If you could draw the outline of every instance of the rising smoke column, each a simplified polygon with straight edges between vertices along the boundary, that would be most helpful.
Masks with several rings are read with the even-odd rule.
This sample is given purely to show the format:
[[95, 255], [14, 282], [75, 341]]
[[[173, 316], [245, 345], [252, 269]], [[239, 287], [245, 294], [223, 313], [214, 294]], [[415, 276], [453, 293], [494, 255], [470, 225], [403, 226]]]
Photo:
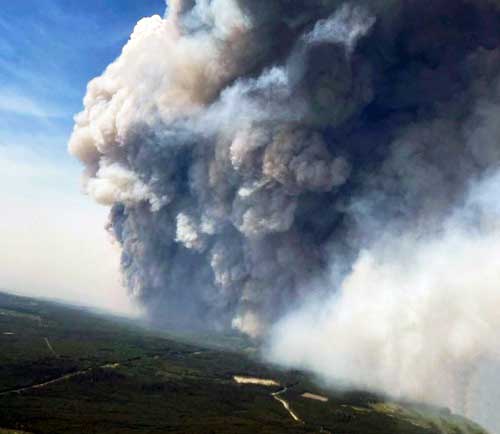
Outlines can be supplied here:
[[[110, 228], [123, 247], [123, 271], [132, 294], [146, 305], [154, 319], [170, 318], [193, 325], [224, 327], [235, 326], [252, 335], [259, 335], [271, 318], [298, 295], [299, 287], [324, 267], [321, 238], [330, 234], [338, 222], [334, 199], [351, 174], [346, 152], [325, 137], [324, 128], [343, 124], [373, 98], [368, 62], [353, 57], [357, 42], [369, 33], [376, 19], [365, 7], [308, 2], [308, 6], [279, 1], [244, 2], [220, 1], [172, 2], [167, 20], [156, 17], [140, 20], [121, 56], [99, 77], [89, 84], [84, 111], [78, 116], [69, 149], [86, 164], [85, 190], [98, 201], [112, 206]], [[323, 199], [329, 202], [331, 216], [322, 224]]]
[[[122, 265], [125, 280], [133, 297], [142, 303], [153, 320], [191, 327], [236, 328], [253, 336], [263, 336], [287, 311], [319, 297], [328, 301], [363, 250], [404, 233], [438, 239], [449, 216], [463, 201], [471, 183], [496, 170], [500, 157], [498, 116], [500, 100], [500, 2], [489, 0], [359, 0], [179, 0], [170, 2], [166, 19], [156, 16], [140, 20], [119, 58], [99, 77], [91, 81], [70, 142], [70, 151], [85, 164], [84, 186], [87, 193], [99, 202], [111, 206], [109, 228], [123, 248]], [[341, 278], [332, 280], [333, 269]], [[463, 225], [478, 226], [472, 220]]]

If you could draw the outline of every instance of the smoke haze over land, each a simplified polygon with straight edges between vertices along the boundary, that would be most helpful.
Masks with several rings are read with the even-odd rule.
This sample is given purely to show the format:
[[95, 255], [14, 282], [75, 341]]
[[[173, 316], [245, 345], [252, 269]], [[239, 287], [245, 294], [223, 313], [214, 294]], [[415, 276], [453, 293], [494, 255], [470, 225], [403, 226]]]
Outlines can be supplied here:
[[91, 81], [70, 142], [70, 151], [85, 164], [85, 191], [98, 202], [111, 206], [109, 228], [121, 245], [123, 276], [132, 296], [141, 303], [154, 321], [192, 328], [236, 329], [267, 341], [267, 356], [286, 365], [308, 368], [334, 383], [366, 387], [398, 396], [441, 404], [472, 416], [499, 430], [487, 403], [496, 401], [487, 386], [498, 373], [500, 283], [498, 218], [500, 109], [500, 3], [492, 0], [374, 1], [301, 0], [171, 0], [166, 16], [141, 19], [119, 58], [99, 77]]
[[491, 428], [498, 430], [497, 408], [500, 397], [498, 391], [500, 351], [500, 318], [498, 314], [500, 270], [500, 237], [498, 196], [500, 192], [500, 173], [474, 186], [463, 207], [458, 208], [444, 221], [437, 234], [411, 230], [403, 234], [385, 233], [384, 237], [360, 252], [349, 274], [341, 282], [334, 273], [329, 288], [341, 288], [335, 294], [310, 297], [305, 304], [280, 321], [273, 330], [267, 354], [268, 359], [293, 367], [300, 367], [317, 373], [330, 384], [373, 390], [445, 406], [480, 420]]
[[81, 305], [94, 306], [122, 314], [135, 314], [135, 309], [125, 296], [126, 292], [120, 281], [118, 246], [110, 244], [110, 236], [102, 228], [106, 218], [106, 210], [95, 207], [82, 196], [77, 181], [67, 183], [78, 175], [78, 171], [61, 163], [56, 163], [22, 145], [0, 146], [0, 171], [3, 181], [0, 187], [0, 194], [3, 210], [0, 225], [0, 236], [2, 243], [0, 250], [0, 291], [6, 290], [25, 295], [48, 297]]

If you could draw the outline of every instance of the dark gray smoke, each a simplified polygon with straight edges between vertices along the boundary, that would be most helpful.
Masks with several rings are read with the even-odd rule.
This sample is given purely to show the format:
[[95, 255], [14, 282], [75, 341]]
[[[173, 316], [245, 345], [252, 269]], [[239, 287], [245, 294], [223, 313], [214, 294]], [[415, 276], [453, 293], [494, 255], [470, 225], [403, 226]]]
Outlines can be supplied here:
[[155, 321], [173, 321], [181, 326], [225, 328], [235, 327], [252, 336], [262, 336], [286, 312], [320, 293], [325, 297], [334, 292], [331, 276], [332, 268], [344, 277], [361, 250], [384, 238], [384, 234], [422, 234], [439, 236], [448, 214], [462, 203], [471, 183], [496, 170], [500, 157], [500, 2], [491, 0], [171, 0], [168, 15], [141, 19], [120, 57], [89, 85], [83, 112], [77, 116], [70, 151], [85, 164], [85, 190], [98, 201], [112, 206], [109, 228], [123, 248], [122, 265], [127, 287]]
[[[151, 17], [140, 21], [120, 57], [89, 85], [84, 111], [78, 116], [69, 149], [86, 164], [86, 191], [100, 202], [112, 205], [110, 228], [123, 247], [123, 271], [132, 295], [142, 302], [154, 319], [170, 318], [193, 325], [224, 327], [232, 325], [256, 335], [289, 305], [306, 296], [302, 288], [326, 269], [332, 248], [342, 244], [356, 253], [356, 238], [370, 236], [374, 228], [351, 222], [360, 218], [352, 198], [371, 195], [365, 212], [383, 215], [382, 221], [416, 224], [438, 216], [462, 192], [467, 181], [499, 161], [500, 149], [486, 125], [496, 113], [500, 59], [500, 13], [495, 2], [454, 0], [412, 1], [370, 1], [202, 0], [171, 2], [167, 18]], [[468, 139], [475, 132], [484, 136], [481, 141]]]

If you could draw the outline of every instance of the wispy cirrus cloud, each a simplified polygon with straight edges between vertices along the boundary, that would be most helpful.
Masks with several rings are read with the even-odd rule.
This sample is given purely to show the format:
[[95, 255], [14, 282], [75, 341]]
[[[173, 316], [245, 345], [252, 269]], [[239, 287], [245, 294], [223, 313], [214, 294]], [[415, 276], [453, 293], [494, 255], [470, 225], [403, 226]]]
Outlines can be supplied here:
[[68, 115], [62, 110], [47, 104], [43, 104], [28, 95], [24, 95], [14, 89], [0, 88], [0, 112], [8, 113], [21, 116], [26, 116], [46, 119], [53, 118], [61, 118]]

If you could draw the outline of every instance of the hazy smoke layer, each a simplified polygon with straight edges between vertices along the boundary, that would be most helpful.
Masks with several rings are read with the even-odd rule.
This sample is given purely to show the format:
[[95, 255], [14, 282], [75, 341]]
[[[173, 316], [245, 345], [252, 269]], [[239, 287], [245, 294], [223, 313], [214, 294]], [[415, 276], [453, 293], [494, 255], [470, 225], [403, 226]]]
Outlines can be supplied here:
[[[167, 18], [153, 17], [140, 20], [120, 57], [89, 85], [84, 110], [77, 118], [69, 149], [85, 164], [85, 190], [98, 201], [112, 206], [109, 227], [123, 247], [122, 268], [133, 297], [141, 301], [154, 319], [194, 327], [237, 328], [253, 336], [262, 335], [289, 310], [299, 309], [284, 323], [308, 330], [315, 324], [322, 352], [331, 335], [330, 349], [339, 348], [331, 364], [315, 364], [313, 350], [301, 342], [301, 333], [274, 333], [278, 357], [327, 373], [358, 355], [363, 358], [358, 379], [347, 368], [334, 376], [396, 393], [444, 401], [438, 393], [401, 382], [416, 356], [428, 358], [418, 366], [422, 371], [436, 366], [448, 373], [471, 364], [464, 348], [472, 338], [481, 357], [494, 357], [484, 349], [499, 335], [468, 331], [461, 309], [471, 308], [470, 298], [478, 297], [473, 318], [485, 317], [485, 327], [494, 327], [486, 310], [499, 294], [494, 255], [486, 262], [478, 258], [495, 248], [496, 229], [483, 230], [480, 220], [448, 217], [459, 208], [471, 183], [496, 170], [500, 157], [498, 114], [500, 101], [500, 2], [489, 0], [359, 0], [171, 0]], [[319, 324], [299, 307], [319, 298], [326, 303]], [[406, 323], [413, 327], [414, 316], [428, 328], [436, 318], [435, 343], [427, 342], [432, 333], [415, 326], [415, 332], [398, 331]], [[366, 381], [364, 367], [381, 363], [377, 379]], [[381, 336], [392, 346], [389, 351], [379, 347]], [[430, 313], [450, 302], [441, 316]], [[482, 231], [479, 239], [469, 238], [469, 231]], [[450, 361], [433, 361], [452, 352]], [[342, 292], [330, 300], [342, 280]], [[430, 375], [421, 374], [418, 381], [430, 381]]]
[[[323, 297], [311, 297], [307, 303], [280, 321], [272, 332], [268, 357], [283, 364], [312, 370], [331, 383], [389, 393], [400, 397], [432, 402], [472, 416], [499, 432], [500, 420], [498, 413], [500, 370], [500, 288], [500, 203], [500, 173], [475, 185], [463, 207], [458, 208], [445, 220], [438, 233], [426, 234], [417, 229], [403, 234], [389, 234], [362, 252], [341, 284], [339, 293]], [[331, 287], [336, 287], [336, 276], [332, 275]]]

